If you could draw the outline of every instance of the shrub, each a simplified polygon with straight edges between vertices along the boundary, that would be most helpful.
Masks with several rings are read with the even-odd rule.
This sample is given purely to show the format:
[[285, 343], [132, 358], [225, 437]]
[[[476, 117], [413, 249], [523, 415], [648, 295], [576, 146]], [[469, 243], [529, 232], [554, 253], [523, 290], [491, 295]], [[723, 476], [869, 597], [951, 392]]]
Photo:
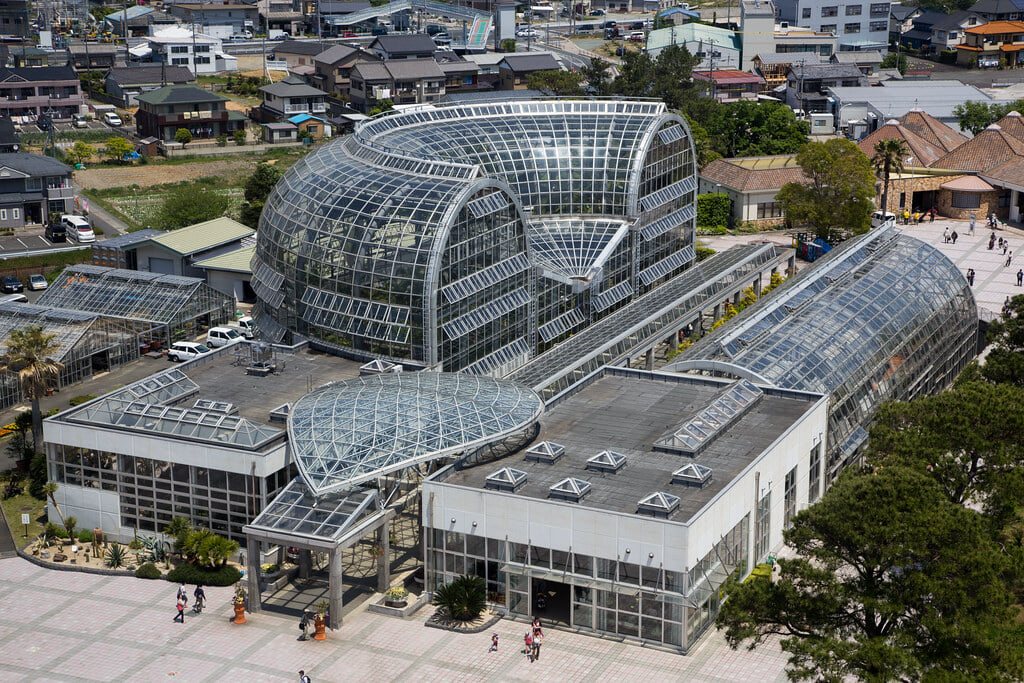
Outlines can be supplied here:
[[236, 130], [233, 134], [232, 137], [235, 143], [240, 146], [246, 144], [247, 134], [245, 128]]
[[83, 544], [88, 543], [92, 543], [93, 539], [93, 535], [91, 531], [86, 529], [82, 529], [78, 535], [78, 541]]
[[135, 574], [136, 578], [153, 579], [159, 579], [162, 575], [161, 571], [152, 563], [144, 563], [136, 569]]
[[241, 572], [233, 566], [228, 565], [212, 570], [202, 569], [194, 565], [185, 563], [167, 573], [166, 577], [169, 581], [177, 583], [198, 584], [213, 586], [228, 586], [238, 582], [241, 578]]
[[141, 550], [143, 547], [142, 542], [138, 538], [134, 538], [128, 545], [129, 549], [134, 551]]
[[695, 249], [697, 261], [701, 261], [715, 254], [716, 252], [715, 250], [701, 245], [697, 245]]
[[457, 578], [451, 582], [440, 587], [435, 591], [434, 604], [440, 607], [453, 619], [461, 621], [472, 621], [481, 615], [486, 607], [486, 588], [484, 579], [477, 576], [464, 575]]
[[227, 142], [227, 135], [222, 133], [223, 134], [218, 135], [216, 139], [216, 144], [221, 147], [226, 146]]
[[720, 235], [727, 234], [727, 227], [724, 225], [716, 225], [718, 226], [705, 227], [701, 227], [697, 229], [697, 233], [701, 235]]
[[711, 227], [728, 225], [732, 210], [732, 203], [728, 195], [724, 193], [710, 193], [698, 195], [697, 200], [697, 209], [696, 224], [700, 230]]
[[82, 404], [97, 398], [97, 396], [92, 394], [86, 394], [82, 395], [79, 395], [71, 398], [69, 401], [70, 406], [75, 407]]
[[117, 569], [123, 567], [127, 559], [128, 553], [124, 546], [117, 543], [113, 543], [108, 547], [105, 559], [106, 567], [113, 569]]
[[265, 575], [273, 574], [280, 570], [278, 564], [268, 563], [265, 564], [261, 565], [261, 573]]

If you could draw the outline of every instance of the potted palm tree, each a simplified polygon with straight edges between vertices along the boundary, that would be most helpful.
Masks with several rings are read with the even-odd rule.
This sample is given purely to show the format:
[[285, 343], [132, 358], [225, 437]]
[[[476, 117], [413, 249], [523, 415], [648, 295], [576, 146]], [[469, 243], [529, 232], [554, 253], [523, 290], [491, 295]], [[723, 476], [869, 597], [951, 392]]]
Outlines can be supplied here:
[[329, 601], [325, 599], [321, 599], [315, 606], [314, 621], [315, 631], [314, 640], [322, 640], [326, 639], [325, 628], [327, 615], [330, 607]]
[[43, 435], [40, 398], [45, 395], [49, 380], [58, 376], [64, 365], [51, 356], [62, 348], [56, 341], [57, 334], [44, 334], [43, 325], [33, 325], [20, 330], [16, 329], [9, 332], [6, 344], [6, 350], [0, 357], [0, 372], [17, 373], [23, 396], [31, 402], [32, 420], [32, 430], [34, 453], [39, 453], [42, 445]]
[[243, 585], [238, 584], [235, 589], [235, 594], [232, 600], [234, 614], [233, 623], [240, 624], [247, 623], [245, 616], [245, 607], [247, 592]]

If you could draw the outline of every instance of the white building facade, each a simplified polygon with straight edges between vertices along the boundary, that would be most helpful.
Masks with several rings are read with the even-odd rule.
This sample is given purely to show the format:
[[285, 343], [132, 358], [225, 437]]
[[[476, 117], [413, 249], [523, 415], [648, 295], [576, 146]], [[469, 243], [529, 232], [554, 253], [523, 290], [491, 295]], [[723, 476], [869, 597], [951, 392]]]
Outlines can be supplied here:
[[868, 0], [849, 2], [834, 0], [777, 0], [779, 19], [795, 26], [807, 27], [826, 33], [833, 33], [838, 37], [839, 50], [878, 50], [884, 53], [888, 50], [890, 2]]

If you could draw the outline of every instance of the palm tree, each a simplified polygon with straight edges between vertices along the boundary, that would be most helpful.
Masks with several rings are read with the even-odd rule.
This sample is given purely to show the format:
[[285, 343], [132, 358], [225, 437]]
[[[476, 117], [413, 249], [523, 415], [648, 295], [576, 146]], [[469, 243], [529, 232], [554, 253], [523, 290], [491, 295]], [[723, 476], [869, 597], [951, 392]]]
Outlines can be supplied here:
[[58, 485], [54, 482], [48, 482], [43, 486], [43, 491], [50, 500], [59, 517], [60, 517], [62, 526], [66, 526], [66, 521], [55, 498], [55, 494], [58, 489]]
[[456, 578], [451, 582], [436, 588], [434, 596], [434, 603], [446, 612], [451, 619], [459, 621], [472, 621], [486, 610], [486, 586], [483, 578], [471, 575], [464, 575]]
[[888, 211], [888, 196], [890, 176], [894, 174], [902, 174], [904, 170], [903, 159], [909, 154], [904, 139], [895, 138], [879, 141], [874, 148], [875, 153], [872, 158], [872, 162], [876, 175], [883, 177], [883, 188], [882, 211]]
[[31, 401], [32, 415], [32, 428], [34, 452], [39, 454], [42, 443], [42, 419], [39, 401], [46, 389], [48, 379], [56, 377], [64, 365], [51, 357], [62, 347], [55, 341], [57, 334], [45, 334], [42, 325], [35, 325], [18, 330], [13, 330], [9, 333], [6, 350], [0, 358], [0, 372], [17, 373], [24, 397]]

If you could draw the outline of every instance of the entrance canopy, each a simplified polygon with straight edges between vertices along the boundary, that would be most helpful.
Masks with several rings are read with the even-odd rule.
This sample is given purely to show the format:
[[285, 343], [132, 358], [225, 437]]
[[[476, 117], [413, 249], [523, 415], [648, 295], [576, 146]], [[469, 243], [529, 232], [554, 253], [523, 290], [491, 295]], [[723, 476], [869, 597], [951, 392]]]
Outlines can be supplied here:
[[290, 545], [305, 545], [331, 550], [357, 525], [375, 515], [381, 515], [376, 506], [377, 492], [370, 489], [357, 489], [317, 498], [312, 495], [300, 479], [295, 479], [275, 498], [245, 530], [249, 537], [268, 542]]

